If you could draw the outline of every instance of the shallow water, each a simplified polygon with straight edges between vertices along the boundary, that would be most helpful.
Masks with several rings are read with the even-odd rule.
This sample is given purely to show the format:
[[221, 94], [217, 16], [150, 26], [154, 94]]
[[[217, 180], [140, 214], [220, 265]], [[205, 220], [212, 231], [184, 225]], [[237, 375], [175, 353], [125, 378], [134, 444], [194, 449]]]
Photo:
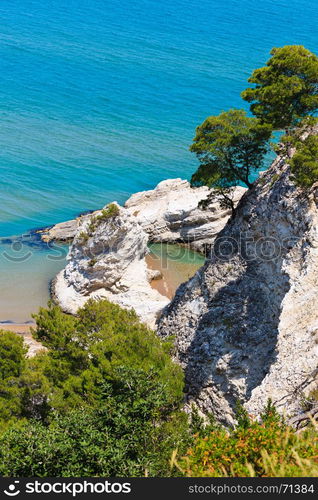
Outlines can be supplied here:
[[162, 278], [151, 282], [152, 287], [158, 290], [162, 294], [172, 299], [179, 285], [192, 277], [195, 273], [204, 263], [205, 259], [202, 255], [187, 248], [181, 245], [175, 244], [164, 244], [154, 244], [148, 245], [151, 253], [146, 257], [148, 268], [156, 270], [160, 270], [162, 274]]
[[2, 244], [2, 255], [3, 263], [0, 276], [1, 301], [0, 314], [0, 322], [12, 321], [18, 323], [23, 323], [31, 320], [31, 314], [37, 312], [40, 306], [46, 306], [49, 299], [49, 284], [53, 277], [65, 266], [68, 247], [64, 245], [53, 244], [49, 246], [38, 241], [34, 242], [32, 237], [30, 242], [21, 242], [20, 238], [13, 239], [11, 243]]

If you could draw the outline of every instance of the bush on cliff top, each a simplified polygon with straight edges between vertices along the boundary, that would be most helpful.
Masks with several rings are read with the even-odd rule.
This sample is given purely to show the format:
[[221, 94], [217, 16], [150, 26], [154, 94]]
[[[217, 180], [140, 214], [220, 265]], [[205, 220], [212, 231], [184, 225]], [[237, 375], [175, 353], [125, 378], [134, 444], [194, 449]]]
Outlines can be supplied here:
[[262, 417], [262, 422], [253, 421], [245, 413], [245, 418], [240, 420], [238, 426], [231, 431], [217, 426], [211, 431], [197, 434], [194, 438], [194, 443], [184, 457], [173, 457], [173, 467], [185, 476], [196, 477], [244, 477], [248, 476], [267, 477], [318, 477], [318, 434], [317, 429], [311, 427], [299, 434], [282, 422], [269, 402]]

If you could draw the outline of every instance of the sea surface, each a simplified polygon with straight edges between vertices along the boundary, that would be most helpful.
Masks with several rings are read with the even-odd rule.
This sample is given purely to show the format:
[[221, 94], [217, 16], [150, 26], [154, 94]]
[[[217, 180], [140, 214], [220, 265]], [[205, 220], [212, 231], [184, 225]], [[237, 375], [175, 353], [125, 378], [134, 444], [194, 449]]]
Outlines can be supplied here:
[[19, 236], [31, 230], [73, 217], [80, 212], [98, 208], [113, 200], [123, 202], [133, 192], [152, 188], [163, 179], [176, 177], [189, 178], [196, 167], [196, 160], [188, 150], [196, 127], [210, 114], [216, 114], [231, 107], [247, 107], [239, 97], [252, 70], [264, 64], [272, 47], [288, 44], [301, 44], [318, 53], [318, 3], [305, 0], [136, 0], [0, 0], [0, 239], [0, 320], [27, 321], [32, 313], [48, 300], [48, 282], [64, 264], [65, 253], [20, 241]]

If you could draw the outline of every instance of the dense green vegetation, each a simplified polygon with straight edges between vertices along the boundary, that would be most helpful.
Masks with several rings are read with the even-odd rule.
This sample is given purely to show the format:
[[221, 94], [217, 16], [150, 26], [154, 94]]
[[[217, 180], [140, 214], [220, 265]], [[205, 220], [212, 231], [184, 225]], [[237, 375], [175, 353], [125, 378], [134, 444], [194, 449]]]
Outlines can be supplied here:
[[279, 48], [273, 48], [270, 52], [272, 56], [264, 67], [256, 69], [247, 81], [255, 85], [242, 92], [242, 98], [251, 103], [251, 112], [263, 122], [270, 124], [275, 130], [295, 128], [299, 125], [303, 118], [314, 113], [318, 110], [318, 57], [310, 51], [299, 45], [292, 45]]
[[0, 339], [1, 380], [0, 388], [0, 474], [11, 476], [110, 476], [251, 475], [301, 475], [305, 469], [307, 476], [317, 471], [317, 438], [312, 429], [299, 436], [282, 423], [270, 405], [261, 423], [251, 421], [241, 407], [238, 413], [238, 427], [229, 432], [211, 421], [207, 426], [194, 410], [191, 416], [182, 412], [183, 392], [183, 375], [181, 369], [171, 361], [171, 341], [162, 342], [155, 334], [140, 323], [135, 314], [106, 301], [89, 301], [74, 317], [64, 314], [59, 307], [51, 304], [37, 315], [34, 336], [48, 348], [33, 358], [26, 358], [22, 340], [15, 333], [1, 332]]
[[197, 129], [194, 141], [190, 148], [198, 157], [200, 165], [192, 177], [192, 185], [207, 185], [216, 189], [213, 196], [219, 198], [224, 205], [234, 209], [233, 196], [233, 187], [241, 183], [251, 188], [252, 182], [250, 176], [261, 168], [268, 148], [272, 130], [285, 130], [286, 134], [280, 140], [280, 145], [275, 149], [291, 158], [295, 145], [299, 153], [291, 162], [295, 182], [303, 188], [311, 187], [314, 182], [318, 180], [317, 174], [318, 168], [314, 139], [302, 144], [304, 137], [299, 132], [310, 132], [315, 123], [314, 116], [318, 109], [318, 57], [302, 46], [293, 45], [272, 49], [271, 57], [265, 66], [254, 71], [248, 81], [254, 85], [241, 93], [243, 99], [251, 103], [250, 109], [256, 118], [247, 117], [243, 110], [232, 110], [222, 113], [218, 116], [210, 116]]
[[318, 477], [318, 430], [312, 427], [307, 429], [300, 434], [296, 433], [283, 422], [269, 402], [263, 414], [259, 423], [250, 419], [246, 413], [241, 414], [236, 428], [232, 430], [227, 430], [219, 426], [215, 426], [200, 433], [195, 436], [193, 445], [184, 457], [174, 457], [174, 467], [186, 476], [201, 477], [244, 477], [248, 476], [269, 477]]
[[180, 367], [173, 363], [170, 356], [171, 344], [160, 340], [155, 334], [139, 322], [135, 314], [106, 301], [90, 301], [78, 313], [77, 317], [68, 316], [52, 303], [48, 309], [41, 309], [36, 318], [37, 325], [33, 335], [46, 346], [47, 350], [30, 359], [26, 358], [21, 339], [12, 333], [3, 333], [0, 337], [1, 374], [0, 401], [1, 434], [0, 443], [0, 473], [11, 475], [134, 475], [144, 475], [146, 470], [155, 476], [168, 472], [171, 450], [176, 447], [186, 447], [187, 437], [182, 430], [188, 426], [186, 416], [179, 411], [183, 396], [183, 375]]

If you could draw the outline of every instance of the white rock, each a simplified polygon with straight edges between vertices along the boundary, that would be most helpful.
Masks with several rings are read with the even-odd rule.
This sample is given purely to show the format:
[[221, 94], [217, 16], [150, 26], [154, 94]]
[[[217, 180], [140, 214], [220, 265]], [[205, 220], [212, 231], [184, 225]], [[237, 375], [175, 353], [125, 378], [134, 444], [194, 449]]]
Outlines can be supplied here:
[[151, 287], [149, 281], [148, 269], [144, 258], [148, 251], [147, 247], [148, 237], [139, 224], [136, 218], [131, 215], [124, 209], [118, 206], [119, 215], [97, 223], [97, 227], [90, 234], [90, 218], [86, 219], [79, 227], [68, 256], [68, 263], [65, 269], [59, 273], [52, 285], [53, 296], [65, 311], [74, 314], [90, 298], [105, 298], [124, 307], [129, 309], [133, 308], [142, 320], [153, 328], [159, 313], [169, 300]]
[[[292, 414], [299, 411], [301, 399], [317, 384], [318, 362], [317, 349], [318, 301], [318, 198], [315, 194], [315, 189], [309, 194], [296, 187], [291, 178], [289, 166], [279, 157], [256, 185], [241, 199], [234, 216], [217, 237], [208, 262], [190, 281], [179, 288], [174, 299], [165, 311], [159, 322], [159, 332], [161, 336], [174, 335], [176, 339], [176, 358], [185, 369], [188, 398], [188, 402], [195, 402], [202, 412], [211, 412], [225, 424], [233, 424], [235, 403], [239, 400], [243, 401], [249, 412], [256, 415], [260, 413], [270, 397], [281, 413], [287, 412]], [[274, 251], [271, 257], [265, 254], [268, 249]], [[219, 251], [222, 247], [223, 256]]]
[[[204, 251], [205, 247], [210, 247], [216, 235], [224, 226], [231, 214], [231, 210], [221, 208], [218, 202], [212, 202], [206, 210], [198, 208], [198, 203], [206, 199], [211, 192], [207, 186], [192, 188], [189, 182], [181, 179], [170, 179], [162, 182], [153, 190], [136, 193], [129, 198], [125, 204], [127, 211], [137, 217], [140, 224], [148, 235], [151, 242], [187, 242], [194, 250]], [[235, 190], [234, 200], [236, 204], [247, 189], [238, 186]]]
[[[167, 242], [172, 243], [181, 242], [186, 243], [195, 250], [204, 252], [210, 248], [216, 235], [225, 225], [231, 214], [231, 210], [222, 208], [217, 201], [211, 203], [206, 210], [198, 208], [198, 204], [207, 198], [211, 191], [207, 186], [192, 188], [188, 181], [180, 179], [169, 179], [159, 183], [155, 189], [134, 194], [125, 202], [125, 207], [128, 213], [136, 217], [139, 223], [148, 235], [150, 242]], [[42, 240], [46, 242], [53, 240], [69, 241], [74, 238], [80, 226], [86, 221], [90, 219], [91, 215], [85, 215], [76, 219], [58, 224], [47, 230], [42, 235]], [[246, 188], [236, 187], [234, 194], [234, 201], [236, 205], [242, 195], [246, 192]]]

